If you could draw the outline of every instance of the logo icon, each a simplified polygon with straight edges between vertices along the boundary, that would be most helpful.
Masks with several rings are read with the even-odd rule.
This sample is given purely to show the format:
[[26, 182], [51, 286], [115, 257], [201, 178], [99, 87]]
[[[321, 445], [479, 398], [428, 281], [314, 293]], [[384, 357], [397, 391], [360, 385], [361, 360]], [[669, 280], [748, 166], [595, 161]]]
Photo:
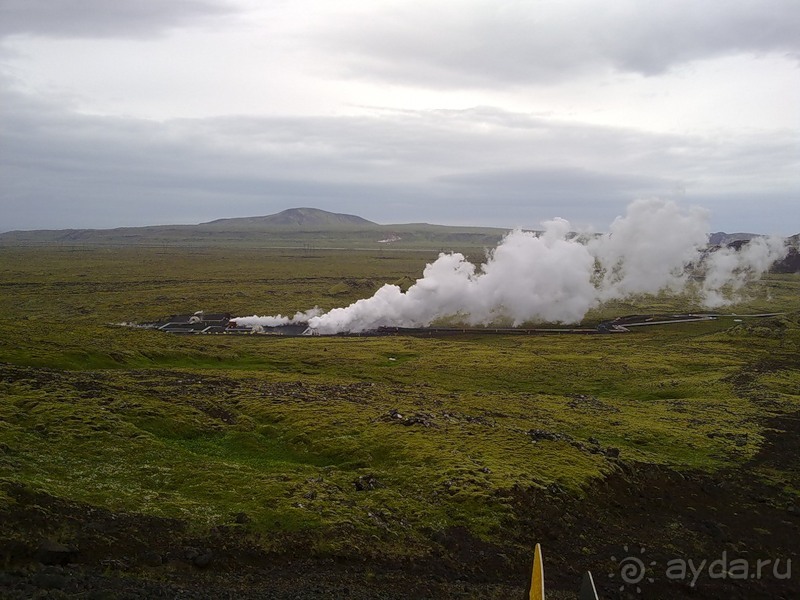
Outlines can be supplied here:
[[638, 556], [632, 553], [627, 544], [623, 548], [626, 555], [619, 559], [615, 556], [611, 556], [611, 560], [617, 563], [617, 572], [609, 574], [609, 579], [614, 579], [618, 574], [621, 581], [619, 591], [624, 591], [627, 586], [635, 586], [636, 593], [641, 593], [642, 589], [640, 585], [643, 582], [653, 583], [655, 581], [653, 577], [647, 576], [648, 567], [654, 567], [657, 561], [651, 561], [646, 564], [643, 556], [647, 550], [643, 547], [639, 548]]

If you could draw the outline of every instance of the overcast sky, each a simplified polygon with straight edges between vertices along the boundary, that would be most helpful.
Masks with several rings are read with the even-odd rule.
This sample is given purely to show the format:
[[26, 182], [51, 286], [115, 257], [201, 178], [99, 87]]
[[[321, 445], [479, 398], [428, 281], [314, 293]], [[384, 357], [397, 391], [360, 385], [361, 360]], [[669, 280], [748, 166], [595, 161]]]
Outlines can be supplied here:
[[16, 229], [106, 227], [169, 223], [194, 223], [225, 217], [265, 215], [300, 205], [356, 214], [382, 223], [420, 222], [532, 227], [555, 215], [602, 230], [633, 198], [662, 197], [711, 209], [713, 230], [792, 234], [800, 231], [800, 3], [796, 0], [358, 0], [0, 0], [0, 231]]

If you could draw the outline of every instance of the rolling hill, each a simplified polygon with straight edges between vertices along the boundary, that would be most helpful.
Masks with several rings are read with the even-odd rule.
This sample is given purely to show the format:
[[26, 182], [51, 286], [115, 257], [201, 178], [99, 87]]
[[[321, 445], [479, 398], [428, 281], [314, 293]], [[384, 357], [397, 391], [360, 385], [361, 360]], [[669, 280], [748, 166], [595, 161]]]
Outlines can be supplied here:
[[313, 208], [303, 207], [288, 209], [275, 214], [265, 216], [219, 219], [198, 225], [198, 227], [215, 227], [229, 229], [257, 229], [261, 228], [268, 229], [275, 227], [289, 227], [303, 229], [312, 228], [326, 229], [379, 226], [377, 223], [370, 221], [359, 216], [347, 214], [335, 213]]
[[[0, 246], [106, 246], [303, 248], [309, 250], [329, 248], [354, 249], [392, 248], [406, 250], [448, 250], [469, 251], [496, 246], [509, 229], [488, 227], [447, 226], [424, 223], [392, 224], [379, 224], [356, 215], [336, 213], [314, 208], [302, 207], [289, 209], [270, 215], [220, 219], [199, 224], [146, 226], [108, 229], [80, 229], [13, 231], [0, 234]], [[710, 245], [725, 245], [754, 239], [759, 234], [715, 232], [709, 238]], [[797, 235], [788, 239], [795, 249], [782, 264], [775, 266], [779, 272], [795, 272], [799, 269], [797, 262]]]
[[389, 246], [402, 249], [455, 249], [480, 248], [496, 245], [508, 229], [433, 225], [424, 223], [381, 225], [355, 215], [335, 213], [313, 208], [292, 208], [272, 215], [221, 219], [193, 225], [163, 225], [106, 229], [81, 229], [14, 231], [0, 234], [0, 246], [60, 245], [65, 246], [138, 246], [203, 247], [229, 246], [252, 247], [350, 248], [377, 248]]

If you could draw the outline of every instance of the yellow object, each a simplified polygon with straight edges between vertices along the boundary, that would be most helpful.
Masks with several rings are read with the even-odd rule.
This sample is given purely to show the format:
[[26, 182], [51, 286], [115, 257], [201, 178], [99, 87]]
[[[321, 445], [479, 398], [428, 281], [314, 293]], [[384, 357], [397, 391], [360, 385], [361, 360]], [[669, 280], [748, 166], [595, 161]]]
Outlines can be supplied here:
[[544, 585], [543, 564], [540, 544], [536, 544], [535, 549], [529, 600], [544, 600]]

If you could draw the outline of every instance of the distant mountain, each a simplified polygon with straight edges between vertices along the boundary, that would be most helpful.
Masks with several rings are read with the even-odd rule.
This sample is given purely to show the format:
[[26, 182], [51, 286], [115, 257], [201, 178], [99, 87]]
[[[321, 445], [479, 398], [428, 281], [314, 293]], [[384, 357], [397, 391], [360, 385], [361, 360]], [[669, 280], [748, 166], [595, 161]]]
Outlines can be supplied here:
[[[172, 247], [227, 247], [300, 248], [311, 253], [314, 249], [335, 248], [383, 249], [388, 248], [445, 251], [482, 252], [497, 245], [509, 229], [501, 228], [435, 225], [424, 223], [396, 224], [379, 224], [355, 215], [335, 213], [313, 208], [304, 207], [288, 209], [275, 214], [263, 216], [220, 219], [199, 224], [161, 225], [107, 229], [78, 229], [15, 231], [0, 234], [0, 246], [139, 246]], [[716, 232], [709, 237], [711, 245], [741, 245], [758, 234]], [[795, 272], [797, 255], [795, 250], [784, 263], [776, 266], [784, 272]], [[798, 248], [798, 236], [793, 237], [794, 247]]]
[[288, 209], [275, 214], [264, 216], [220, 219], [205, 223], [201, 223], [198, 227], [202, 228], [207, 227], [234, 229], [260, 229], [276, 227], [286, 227], [308, 229], [327, 229], [345, 227], [379, 226], [378, 224], [355, 215], [336, 213], [314, 208], [303, 207]]
[[355, 215], [336, 213], [305, 207], [285, 210], [276, 214], [265, 216], [221, 219], [194, 225], [161, 225], [107, 229], [78, 229], [15, 231], [0, 234], [0, 246], [82, 246], [93, 245], [97, 246], [248, 247], [276, 247], [301, 248], [311, 251], [317, 248], [391, 248], [437, 250], [451, 250], [482, 249], [495, 246], [508, 229], [412, 224], [381, 225]]
[[716, 232], [709, 235], [709, 244], [719, 246], [727, 245], [733, 242], [748, 241], [760, 236], [759, 234], [749, 233], [742, 233], [744, 232], [736, 233]]

